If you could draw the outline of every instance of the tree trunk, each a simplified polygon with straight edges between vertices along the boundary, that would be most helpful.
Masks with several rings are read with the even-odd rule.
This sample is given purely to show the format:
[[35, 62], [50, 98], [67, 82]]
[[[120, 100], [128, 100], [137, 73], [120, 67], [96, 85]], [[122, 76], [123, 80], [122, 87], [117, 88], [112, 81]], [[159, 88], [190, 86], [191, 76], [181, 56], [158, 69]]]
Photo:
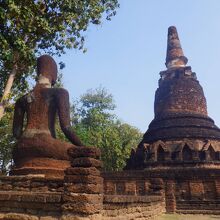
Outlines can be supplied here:
[[11, 91], [12, 86], [15, 78], [16, 74], [17, 71], [16, 66], [14, 66], [10, 74], [5, 87], [3, 95], [1, 99], [0, 106], [0, 121], [2, 117], [3, 117], [6, 103], [8, 101], [8, 97]]

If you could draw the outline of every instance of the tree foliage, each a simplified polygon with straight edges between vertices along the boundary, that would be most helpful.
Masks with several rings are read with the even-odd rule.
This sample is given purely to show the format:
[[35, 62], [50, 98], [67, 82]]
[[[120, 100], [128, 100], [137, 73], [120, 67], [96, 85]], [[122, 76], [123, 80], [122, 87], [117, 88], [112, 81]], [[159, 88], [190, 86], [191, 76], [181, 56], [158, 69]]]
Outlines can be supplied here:
[[109, 21], [116, 13], [115, 9], [119, 6], [117, 0], [33, 0], [0, 0], [0, 45], [1, 49], [0, 54], [0, 97], [2, 96], [5, 84], [9, 74], [14, 70], [16, 70], [16, 76], [14, 89], [22, 90], [27, 87], [26, 79], [33, 73], [33, 68], [35, 64], [36, 56], [42, 53], [59, 56], [64, 53], [66, 49], [74, 48], [84, 50], [85, 33], [87, 30], [89, 25], [93, 24], [97, 25], [101, 23], [103, 13]]
[[12, 135], [12, 124], [13, 110], [13, 106], [9, 106], [8, 108], [7, 106], [6, 112], [4, 116], [0, 122], [0, 173], [5, 174], [6, 174], [9, 169], [9, 167], [12, 162], [12, 155], [11, 155], [13, 147], [15, 143], [15, 140]]
[[72, 117], [75, 130], [85, 145], [90, 146], [96, 146], [100, 148], [102, 153], [102, 160], [104, 164], [104, 170], [118, 170], [122, 169], [125, 165], [125, 161], [129, 156], [131, 148], [136, 146], [140, 140], [142, 136], [141, 132], [136, 128], [133, 127], [128, 124], [121, 122], [112, 112], [116, 107], [113, 100], [113, 96], [107, 92], [105, 88], [99, 88], [95, 90], [89, 90], [88, 92], [81, 96], [80, 100], [73, 105]]

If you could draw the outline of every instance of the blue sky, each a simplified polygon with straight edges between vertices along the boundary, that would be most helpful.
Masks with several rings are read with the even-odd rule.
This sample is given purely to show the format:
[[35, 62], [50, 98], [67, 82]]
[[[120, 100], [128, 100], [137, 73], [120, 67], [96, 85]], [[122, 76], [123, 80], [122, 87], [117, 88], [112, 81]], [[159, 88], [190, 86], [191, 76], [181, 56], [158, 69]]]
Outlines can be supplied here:
[[164, 63], [165, 63], [167, 32], [168, 27], [172, 25], [176, 26], [178, 31], [184, 53], [189, 60], [188, 65], [192, 66], [192, 70], [197, 74], [198, 79], [204, 90], [208, 105], [209, 116], [213, 118], [218, 126], [220, 126], [220, 94], [219, 90], [220, 86], [220, 0], [186, 0], [182, 1], [166, 0], [119, 0], [121, 6], [118, 10], [116, 16], [109, 22], [105, 20], [101, 26], [90, 26], [89, 30], [86, 34], [86, 46], [88, 50], [86, 54], [81, 53], [80, 51], [70, 50], [60, 58], [65, 62], [66, 67], [63, 71], [64, 79], [64, 86], [69, 92], [72, 100], [78, 97], [91, 88], [96, 88], [101, 85], [107, 89], [114, 97], [117, 108], [115, 112], [120, 119], [138, 128], [145, 133], [150, 122], [153, 118], [154, 93], [158, 85], [159, 76], [159, 72], [166, 69]]

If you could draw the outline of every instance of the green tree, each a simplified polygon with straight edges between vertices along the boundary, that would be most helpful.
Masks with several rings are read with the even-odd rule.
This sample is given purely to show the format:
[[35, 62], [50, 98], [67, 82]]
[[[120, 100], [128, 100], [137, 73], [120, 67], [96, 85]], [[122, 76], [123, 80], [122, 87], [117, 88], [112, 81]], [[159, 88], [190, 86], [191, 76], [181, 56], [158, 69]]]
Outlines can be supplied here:
[[6, 174], [9, 169], [10, 164], [11, 166], [12, 160], [12, 150], [15, 143], [15, 140], [12, 135], [12, 126], [13, 110], [13, 106], [8, 106], [6, 109], [5, 114], [0, 122], [0, 173], [2, 174]]
[[3, 115], [5, 106], [10, 94], [13, 82], [15, 84], [12, 89], [20, 91], [27, 87], [27, 77], [33, 73], [36, 57], [42, 53], [46, 53], [59, 56], [64, 53], [66, 49], [76, 48], [85, 51], [84, 46], [84, 34], [90, 24], [100, 25], [103, 13], [109, 21], [116, 13], [115, 9], [119, 6], [118, 0], [33, 0], [5, 0], [0, 2], [0, 48], [1, 46], [0, 56], [0, 120]]
[[100, 148], [102, 153], [102, 160], [104, 164], [104, 169], [112, 171], [121, 169], [125, 166], [125, 162], [129, 155], [132, 147], [136, 147], [142, 136], [141, 132], [138, 129], [131, 126], [118, 120], [115, 114], [111, 113], [116, 107], [113, 100], [113, 96], [107, 92], [105, 88], [99, 88], [94, 90], [90, 90], [85, 94], [81, 96], [80, 100], [73, 105], [72, 117], [75, 130], [85, 145], [92, 146], [96, 146]]

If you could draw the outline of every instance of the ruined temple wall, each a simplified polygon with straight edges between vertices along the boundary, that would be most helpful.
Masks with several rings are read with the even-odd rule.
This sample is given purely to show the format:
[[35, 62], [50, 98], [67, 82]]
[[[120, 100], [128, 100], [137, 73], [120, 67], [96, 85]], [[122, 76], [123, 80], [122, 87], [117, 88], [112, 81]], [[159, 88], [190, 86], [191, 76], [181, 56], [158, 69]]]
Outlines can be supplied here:
[[144, 220], [153, 219], [157, 216], [165, 212], [165, 203], [163, 187], [163, 183], [162, 179], [158, 178], [150, 178], [144, 176], [144, 172], [140, 171], [124, 171], [120, 172], [103, 173], [104, 180], [104, 184], [103, 219], [110, 220], [122, 220], [137, 219]]
[[165, 207], [164, 200], [160, 198], [162, 197], [160, 196], [136, 196], [110, 195], [106, 195], [108, 196], [104, 196], [104, 208], [102, 216], [103, 216], [103, 220], [130, 220], [134, 219], [145, 220], [151, 220], [165, 212]]
[[[103, 203], [99, 203], [96, 208], [95, 194], [81, 194], [74, 192], [66, 192], [65, 189], [70, 184], [63, 179], [27, 176], [22, 176], [0, 177], [0, 220], [12, 220], [16, 219], [21, 220], [27, 219], [32, 220], [66, 220], [70, 219], [85, 220], [112, 220], [135, 219], [146, 220], [151, 219], [165, 212], [171, 213], [174, 212], [181, 213], [204, 214], [220, 214], [220, 170], [211, 168], [187, 168], [165, 169], [161, 167], [157, 169], [149, 169], [142, 171], [127, 171], [102, 173], [104, 189], [103, 198]], [[79, 204], [86, 208], [77, 213], [75, 208], [79, 209]], [[92, 196], [93, 199], [91, 204], [88, 199]], [[96, 211], [90, 215], [85, 212]], [[68, 194], [72, 197], [66, 201]], [[71, 183], [75, 187], [78, 183]], [[82, 200], [85, 196], [86, 203]], [[91, 190], [95, 190], [94, 186]]]
[[30, 176], [26, 175], [28, 176], [0, 176], [0, 192], [5, 191], [13, 191], [32, 192], [63, 192], [64, 188], [64, 185], [63, 178], [56, 178], [50, 177], [52, 178], [46, 178], [42, 175], [34, 176]]
[[0, 176], [0, 220], [12, 220], [16, 219], [21, 220], [29, 219], [27, 220], [51, 220], [58, 219], [61, 215], [61, 209], [63, 186], [63, 179], [57, 178], [34, 177], [28, 176], [9, 176], [11, 177], [4, 176]]
[[209, 173], [205, 172], [201, 175], [197, 175], [191, 174], [186, 172], [185, 178], [180, 177], [173, 181], [173, 189], [175, 193], [176, 212], [183, 213], [190, 213], [195, 214], [199, 213], [206, 214], [220, 214], [220, 196], [219, 192], [220, 188], [220, 177], [217, 172], [213, 171]]
[[88, 220], [145, 219], [151, 219], [164, 211], [164, 195], [163, 191], [162, 180], [157, 178], [145, 178], [143, 171], [136, 175], [136, 172], [125, 172], [101, 173], [100, 170], [102, 164], [99, 158], [101, 153], [95, 148], [81, 148], [78, 151], [74, 150], [68, 152], [71, 158], [71, 167], [67, 168], [63, 177], [57, 178], [41, 175], [9, 176], [0, 177], [0, 220], [78, 220]]
[[161, 196], [161, 208], [162, 206], [162, 197], [164, 200], [164, 208], [168, 214], [175, 212], [181, 213], [204, 214], [220, 214], [220, 170], [213, 168], [178, 168], [172, 169], [160, 167], [162, 168], [153, 169], [149, 168], [143, 171], [126, 171], [111, 173], [107, 173], [103, 174], [105, 180], [104, 183], [105, 195], [114, 195], [115, 198], [125, 195], [133, 195], [133, 199], [136, 196], [146, 196], [156, 195]]
[[[135, 175], [127, 174], [118, 182], [117, 179], [117, 172], [115, 177], [107, 174], [101, 174], [104, 178], [104, 192], [102, 208], [99, 213], [96, 213], [92, 215], [86, 215], [85, 210], [89, 211], [90, 206], [87, 204], [84, 205], [85, 209], [81, 213], [71, 212], [71, 210], [75, 207], [79, 208], [79, 202], [72, 199], [68, 201], [68, 208], [71, 204], [71, 209], [66, 211], [66, 194], [65, 189], [69, 184], [64, 179], [27, 176], [12, 176], [8, 177], [4, 176], [0, 177], [0, 220], [10, 220], [22, 220], [26, 219], [31, 220], [69, 220], [67, 219], [87, 220], [94, 219], [99, 220], [142, 219], [151, 219], [165, 211], [165, 208], [163, 192], [161, 188], [161, 181], [156, 179], [146, 180], [139, 176], [139, 178], [135, 177]], [[68, 195], [76, 196], [76, 193], [71, 193]], [[93, 198], [93, 204], [95, 204], [95, 200]], [[72, 183], [76, 186], [77, 186], [77, 183]]]

